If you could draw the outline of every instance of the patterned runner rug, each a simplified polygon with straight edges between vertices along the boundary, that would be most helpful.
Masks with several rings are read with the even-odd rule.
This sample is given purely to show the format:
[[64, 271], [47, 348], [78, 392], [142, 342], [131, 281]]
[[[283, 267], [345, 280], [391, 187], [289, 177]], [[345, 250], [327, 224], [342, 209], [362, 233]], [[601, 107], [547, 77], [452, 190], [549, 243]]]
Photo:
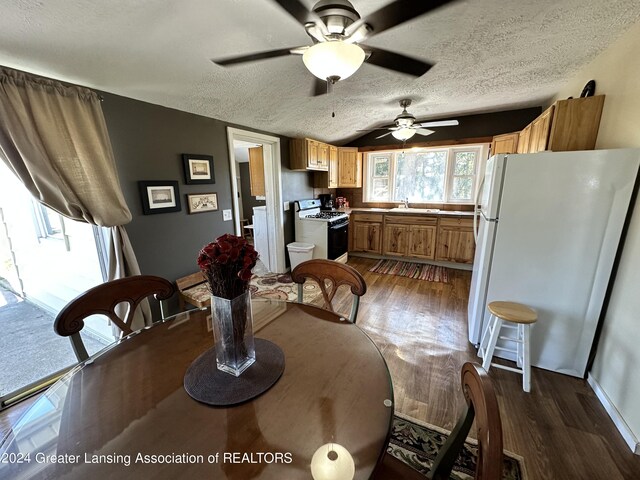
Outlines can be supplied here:
[[[450, 432], [440, 428], [400, 415], [395, 415], [389, 444], [387, 452], [426, 476], [437, 455], [439, 449], [445, 442]], [[474, 479], [477, 456], [477, 440], [468, 438], [460, 455], [456, 461], [450, 479], [455, 480], [470, 480]], [[502, 480], [526, 480], [523, 458], [510, 452], [504, 451]]]
[[388, 260], [380, 260], [368, 270], [375, 273], [395, 275], [434, 282], [449, 283], [449, 272], [447, 268], [443, 267], [419, 263]]

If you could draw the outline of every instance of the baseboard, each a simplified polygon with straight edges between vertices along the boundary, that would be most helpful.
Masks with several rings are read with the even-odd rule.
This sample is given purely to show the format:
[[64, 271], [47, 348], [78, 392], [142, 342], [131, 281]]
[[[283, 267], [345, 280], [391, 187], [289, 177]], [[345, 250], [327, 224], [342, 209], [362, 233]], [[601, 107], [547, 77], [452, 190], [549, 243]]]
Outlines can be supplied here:
[[617, 429], [631, 450], [636, 455], [640, 455], [640, 443], [635, 435], [629, 427], [617, 409], [613, 404], [597, 381], [589, 374], [587, 378], [588, 383], [591, 387], [612, 420]]

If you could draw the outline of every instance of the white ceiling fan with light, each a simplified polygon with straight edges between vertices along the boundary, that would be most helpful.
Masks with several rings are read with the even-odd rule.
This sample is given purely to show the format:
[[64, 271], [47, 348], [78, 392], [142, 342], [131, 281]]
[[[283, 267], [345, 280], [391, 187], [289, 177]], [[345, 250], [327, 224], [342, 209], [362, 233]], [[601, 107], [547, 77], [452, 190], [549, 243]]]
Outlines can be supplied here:
[[331, 85], [354, 74], [364, 62], [417, 77], [426, 73], [433, 65], [424, 61], [376, 47], [369, 46], [362, 43], [373, 36], [449, 3], [455, 0], [396, 0], [362, 19], [352, 4], [347, 0], [319, 0], [310, 12], [299, 0], [273, 0], [303, 25], [307, 33], [313, 41], [313, 45], [279, 49], [238, 56], [212, 60], [216, 65], [229, 66], [259, 60], [290, 55], [301, 55], [305, 66], [317, 79], [314, 90], [314, 95], [319, 95], [327, 92]]
[[387, 130], [389, 131], [375, 138], [378, 139], [390, 135], [403, 142], [411, 138], [416, 134], [427, 136], [436, 132], [428, 128], [431, 128], [460, 125], [458, 120], [445, 120], [425, 122], [416, 122], [415, 116], [407, 111], [412, 102], [410, 99], [403, 99], [399, 102], [403, 110], [394, 120], [394, 125], [372, 129], [364, 130], [358, 130], [364, 132], [382, 130]]

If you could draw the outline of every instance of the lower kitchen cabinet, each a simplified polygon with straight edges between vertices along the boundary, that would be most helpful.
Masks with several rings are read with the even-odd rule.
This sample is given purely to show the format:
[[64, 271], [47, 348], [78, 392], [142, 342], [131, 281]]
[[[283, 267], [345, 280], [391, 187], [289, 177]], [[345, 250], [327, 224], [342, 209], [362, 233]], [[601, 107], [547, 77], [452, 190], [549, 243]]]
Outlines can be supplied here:
[[434, 260], [435, 254], [437, 223], [437, 217], [397, 215], [392, 215], [386, 214], [384, 220], [384, 244], [383, 254], [391, 256], [407, 256]]
[[352, 251], [373, 253], [378, 254], [382, 254], [382, 215], [377, 214], [355, 214], [351, 216], [350, 225], [352, 232]]
[[409, 243], [408, 256], [434, 260], [435, 259], [436, 243], [436, 236], [437, 228], [435, 225], [431, 226], [423, 225], [410, 226], [409, 235]]
[[447, 261], [459, 263], [473, 263], [475, 250], [475, 246], [473, 228], [473, 220], [464, 218], [452, 219], [446, 219], [441, 217], [437, 235], [436, 260]]
[[435, 260], [467, 264], [473, 263], [475, 250], [472, 218], [448, 218], [424, 215], [410, 215], [387, 213], [383, 214], [354, 212], [350, 220], [350, 251], [371, 253], [391, 257], [401, 257], [408, 259]]
[[386, 255], [393, 255], [406, 256], [409, 237], [409, 227], [405, 225], [385, 224], [384, 231], [384, 246], [383, 253]]

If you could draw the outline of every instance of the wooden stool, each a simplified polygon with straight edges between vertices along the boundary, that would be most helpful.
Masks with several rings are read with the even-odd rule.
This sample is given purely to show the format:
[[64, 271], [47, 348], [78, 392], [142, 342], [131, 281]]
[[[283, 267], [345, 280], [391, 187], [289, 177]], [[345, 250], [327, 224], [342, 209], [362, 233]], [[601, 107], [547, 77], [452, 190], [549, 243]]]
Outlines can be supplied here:
[[[488, 324], [483, 334], [478, 353], [483, 360], [483, 368], [488, 371], [491, 365], [500, 368], [522, 374], [523, 378], [523, 391], [530, 392], [530, 326], [537, 321], [537, 313], [532, 309], [524, 305], [512, 302], [500, 301], [495, 301], [488, 304], [487, 308], [491, 314]], [[518, 368], [509, 367], [491, 362], [495, 349], [516, 353], [517, 364]], [[496, 346], [498, 339], [517, 343], [517, 350]], [[516, 337], [500, 336], [501, 328], [513, 329], [517, 330]]]

